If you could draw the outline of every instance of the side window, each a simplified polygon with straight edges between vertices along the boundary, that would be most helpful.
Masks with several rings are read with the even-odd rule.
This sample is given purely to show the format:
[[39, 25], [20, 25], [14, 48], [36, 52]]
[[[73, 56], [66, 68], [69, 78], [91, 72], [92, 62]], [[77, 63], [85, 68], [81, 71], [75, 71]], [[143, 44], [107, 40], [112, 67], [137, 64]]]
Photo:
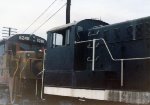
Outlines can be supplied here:
[[77, 34], [76, 37], [76, 41], [83, 41], [84, 40], [83, 36], [84, 38], [84, 28], [81, 26], [77, 26], [76, 33]]
[[62, 45], [63, 39], [63, 38], [62, 34], [54, 33], [53, 36], [53, 44], [55, 47], [58, 46], [62, 46], [63, 44]]
[[69, 38], [70, 34], [70, 30], [68, 30], [70, 29], [66, 30], [65, 37], [65, 45], [69, 45], [69, 40], [70, 36]]
[[61, 30], [57, 32], [54, 32], [52, 35], [52, 42], [53, 48], [61, 46], [64, 46], [69, 45], [69, 40], [70, 36], [69, 38], [70, 34], [70, 29], [64, 29], [66, 30]]

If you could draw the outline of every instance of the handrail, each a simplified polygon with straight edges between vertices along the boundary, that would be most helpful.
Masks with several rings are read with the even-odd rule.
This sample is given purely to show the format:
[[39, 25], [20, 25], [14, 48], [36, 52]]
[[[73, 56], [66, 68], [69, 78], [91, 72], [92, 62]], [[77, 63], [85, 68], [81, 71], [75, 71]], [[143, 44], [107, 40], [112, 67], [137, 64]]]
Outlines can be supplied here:
[[20, 80], [22, 77], [22, 73], [25, 69], [25, 68], [28, 62], [28, 61], [27, 59], [25, 63], [27, 63], [25, 64], [24, 65], [21, 71], [20, 72]]
[[92, 71], [94, 71], [95, 67], [95, 47], [96, 39], [93, 39], [93, 48], [92, 53], [93, 51], [92, 58]]
[[125, 60], [123, 61], [136, 60], [141, 60], [150, 59], [150, 57], [136, 58], [131, 58], [119, 59], [115, 59], [112, 55], [110, 50], [104, 38], [99, 38], [101, 39], [96, 39], [83, 41], [77, 42], [75, 40], [75, 44], [85, 43], [88, 42], [92, 42], [94, 40], [102, 40], [103, 41], [108, 52], [110, 56], [113, 61], [118, 61]]
[[[124, 82], [123, 78], [124, 79], [123, 75], [124, 77], [123, 71], [124, 73], [123, 65], [124, 67], [123, 62], [126, 61], [139, 60], [145, 60], [150, 59], [150, 57], [134, 58], [128, 58], [122, 59], [124, 58], [120, 59], [115, 59], [112, 54], [104, 38], [101, 38], [97, 39], [89, 40], [77, 42], [75, 40], [75, 44], [79, 44], [89, 42], [94, 42], [99, 40], [103, 41], [104, 44], [110, 56], [113, 61], [120, 61], [121, 63], [121, 85], [122, 87], [124, 85], [123, 80]], [[96, 52], [94, 50], [93, 55], [96, 55], [94, 53]], [[93, 64], [92, 67], [92, 71], [94, 67], [94, 66]], [[95, 47], [94, 45], [93, 47]], [[94, 59], [94, 58], [93, 57], [93, 59]], [[93, 62], [94, 62], [94, 61], [93, 60]]]
[[42, 77], [41, 90], [41, 99], [44, 100], [46, 99], [43, 98], [43, 94], [44, 84], [44, 78], [45, 72], [44, 74], [45, 69], [45, 65], [44, 67], [45, 62], [46, 50], [44, 48], [43, 59], [43, 71], [39, 73], [42, 73]]
[[24, 65], [21, 71], [20, 72], [19, 86], [19, 94], [21, 91], [21, 87], [22, 77], [22, 73], [25, 69], [26, 66], [29, 61], [30, 60], [26, 60]]
[[[12, 81], [13, 79], [13, 83], [15, 86], [14, 81], [15, 83], [14, 79], [15, 80], [14, 78], [17, 72], [19, 67], [18, 68], [19, 64], [18, 65], [19, 61], [20, 60], [16, 59], [16, 66], [17, 64], [15, 72], [13, 73], [13, 77]], [[11, 101], [12, 105], [14, 102], [16, 97], [13, 97], [13, 92], [11, 95]], [[12, 87], [14, 88], [14, 86]], [[12, 91], [13, 91], [13, 90], [12, 89]]]
[[37, 97], [38, 93], [38, 79], [36, 79], [35, 90], [35, 94]]

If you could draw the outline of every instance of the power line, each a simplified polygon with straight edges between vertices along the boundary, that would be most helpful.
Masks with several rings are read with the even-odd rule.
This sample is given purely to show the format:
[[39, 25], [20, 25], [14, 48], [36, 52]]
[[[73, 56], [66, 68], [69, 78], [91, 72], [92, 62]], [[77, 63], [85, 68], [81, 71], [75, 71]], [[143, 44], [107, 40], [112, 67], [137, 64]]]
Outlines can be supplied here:
[[40, 15], [27, 27], [23, 32], [23, 33], [27, 31], [39, 18], [46, 13], [49, 9], [57, 0], [56, 0], [52, 2]]
[[66, 6], [67, 3], [66, 3], [62, 6], [60, 7], [62, 8], [60, 8], [52, 15], [45, 21], [35, 30], [34, 30], [32, 34], [33, 34], [37, 31], [45, 24], [53, 17], [65, 6]]

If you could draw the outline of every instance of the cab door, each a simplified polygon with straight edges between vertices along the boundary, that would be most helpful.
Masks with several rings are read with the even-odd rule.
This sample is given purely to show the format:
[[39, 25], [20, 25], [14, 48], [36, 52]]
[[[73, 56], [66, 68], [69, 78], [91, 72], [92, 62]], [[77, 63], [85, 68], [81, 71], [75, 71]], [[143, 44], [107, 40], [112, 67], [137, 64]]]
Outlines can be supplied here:
[[46, 79], [45, 83], [49, 85], [59, 86], [63, 86], [67, 87], [72, 85], [72, 79], [73, 62], [74, 61], [73, 58], [74, 53], [73, 48], [73, 44], [70, 43], [71, 37], [70, 39], [71, 32], [70, 28], [65, 28], [67, 29], [61, 29], [53, 32], [49, 32], [48, 35], [48, 45], [46, 57], [46, 70], [45, 77]]

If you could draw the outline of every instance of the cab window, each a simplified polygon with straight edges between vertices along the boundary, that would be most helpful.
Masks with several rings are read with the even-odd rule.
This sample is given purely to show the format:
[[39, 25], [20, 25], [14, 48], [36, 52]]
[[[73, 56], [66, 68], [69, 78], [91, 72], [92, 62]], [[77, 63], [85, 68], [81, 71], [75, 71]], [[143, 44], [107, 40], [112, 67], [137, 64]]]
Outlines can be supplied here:
[[61, 46], [64, 46], [69, 45], [69, 39], [70, 33], [70, 29], [64, 29], [66, 30], [61, 30], [57, 32], [54, 32], [52, 35], [52, 42], [53, 48]]

